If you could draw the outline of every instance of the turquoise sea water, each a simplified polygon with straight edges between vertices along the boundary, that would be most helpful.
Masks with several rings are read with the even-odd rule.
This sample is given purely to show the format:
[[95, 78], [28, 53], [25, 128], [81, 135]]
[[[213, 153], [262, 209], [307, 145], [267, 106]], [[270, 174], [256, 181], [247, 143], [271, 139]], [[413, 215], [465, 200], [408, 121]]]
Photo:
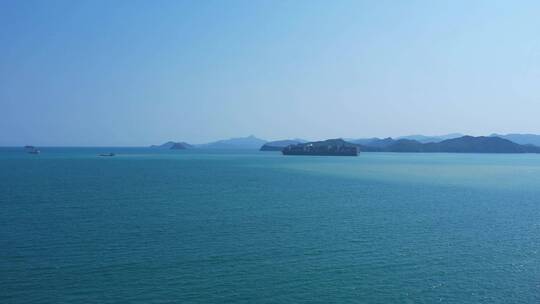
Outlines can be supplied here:
[[[1, 148], [0, 153], [0, 303], [512, 303], [540, 303], [540, 155], [410, 154], [364, 153], [357, 157], [333, 157], [285, 156], [272, 152], [224, 151], [163, 151], [147, 149], [43, 148], [40, 156], [26, 154], [20, 149]], [[116, 157], [97, 157], [96, 153], [117, 152]]]

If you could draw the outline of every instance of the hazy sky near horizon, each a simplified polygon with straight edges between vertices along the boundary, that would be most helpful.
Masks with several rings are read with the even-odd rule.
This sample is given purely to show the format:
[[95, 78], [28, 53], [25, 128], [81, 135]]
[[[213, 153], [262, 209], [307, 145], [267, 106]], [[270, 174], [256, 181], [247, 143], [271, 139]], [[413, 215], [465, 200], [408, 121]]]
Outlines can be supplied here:
[[0, 2], [0, 145], [148, 145], [174, 139], [195, 143], [252, 134], [266, 139], [395, 136], [420, 133], [428, 135], [458, 132], [475, 135], [518, 132], [540, 133], [540, 1], [206, 1], [26, 1], [6, 0]]

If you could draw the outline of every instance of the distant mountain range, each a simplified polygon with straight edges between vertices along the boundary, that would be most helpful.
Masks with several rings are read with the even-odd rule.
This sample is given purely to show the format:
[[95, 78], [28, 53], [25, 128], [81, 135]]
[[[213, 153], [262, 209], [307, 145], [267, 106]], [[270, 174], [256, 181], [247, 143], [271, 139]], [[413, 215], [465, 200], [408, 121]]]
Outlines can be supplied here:
[[440, 142], [421, 143], [419, 141], [407, 139], [397, 139], [399, 140], [388, 139], [376, 141], [362, 145], [358, 144], [361, 151], [372, 152], [436, 152], [459, 153], [540, 153], [540, 147], [529, 145], [520, 145], [509, 140], [497, 137], [484, 137], [462, 136], [462, 137], [444, 140]]
[[540, 146], [540, 135], [530, 134], [508, 134], [504, 135], [496, 134], [492, 134], [491, 137], [498, 137], [506, 139], [519, 144], [526, 145], [531, 145]]
[[362, 146], [364, 146], [382, 148], [394, 143], [396, 140], [393, 139], [389, 137], [382, 139], [378, 138], [360, 139], [353, 140], [349, 140], [349, 142]]
[[465, 135], [458, 133], [450, 133], [452, 134], [448, 134], [437, 136], [432, 136], [416, 135], [412, 135], [399, 137], [396, 139], [405, 139], [414, 140], [422, 143], [439, 142], [443, 141], [444, 140], [457, 138], [462, 137]]
[[[400, 137], [396, 139], [390, 138], [377, 138], [349, 139], [348, 142], [355, 144], [364, 152], [445, 152], [468, 153], [540, 153], [540, 135], [526, 134], [513, 134], [501, 135], [493, 134], [487, 137], [459, 136], [462, 134], [455, 133], [439, 136], [433, 136], [413, 135]], [[204, 144], [192, 145], [185, 142], [176, 142], [170, 141], [160, 145], [154, 145], [153, 148], [180, 150], [196, 148], [207, 149], [245, 149], [267, 151], [280, 151], [287, 146], [306, 142], [305, 140], [299, 139], [292, 139], [273, 141], [269, 142], [251, 135], [251, 136], [227, 139]]]
[[257, 150], [268, 141], [256, 137], [251, 135], [247, 137], [234, 138], [223, 140], [221, 140], [205, 144], [196, 145], [197, 148], [212, 149], [252, 149]]
[[170, 141], [160, 145], [152, 145], [151, 148], [168, 149], [178, 150], [189, 149], [194, 148], [194, 146], [184, 142], [176, 142]]
[[193, 148], [212, 149], [252, 149], [257, 150], [268, 141], [263, 140], [252, 135], [247, 137], [231, 138], [232, 139], [221, 140], [209, 143], [196, 145], [191, 145], [187, 143], [183, 142], [176, 142], [170, 141], [165, 143], [161, 145], [155, 145], [151, 146], [152, 148], [173, 149], [189, 149]]
[[[450, 134], [435, 136], [413, 135], [398, 137], [395, 139], [402, 139], [413, 140], [417, 141], [421, 143], [440, 142], [444, 140], [462, 137], [465, 135], [458, 133], [452, 133]], [[389, 143], [393, 139], [389, 137], [384, 139], [376, 138], [351, 139], [348, 140], [349, 142], [364, 145], [385, 145], [385, 143]]]

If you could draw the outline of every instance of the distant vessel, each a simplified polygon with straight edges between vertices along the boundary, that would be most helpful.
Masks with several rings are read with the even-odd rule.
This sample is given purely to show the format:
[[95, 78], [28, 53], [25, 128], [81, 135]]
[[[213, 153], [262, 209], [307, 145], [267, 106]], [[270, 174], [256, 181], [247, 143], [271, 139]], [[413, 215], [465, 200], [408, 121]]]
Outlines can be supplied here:
[[103, 154], [99, 154], [99, 156], [106, 157], [110, 157], [115, 156], [115, 153], [105, 153]]
[[29, 145], [28, 145], [24, 147], [26, 149], [27, 153], [32, 154], [40, 154], [40, 149], [39, 151], [36, 147]]
[[342, 139], [331, 139], [323, 141], [311, 142], [300, 144], [290, 145], [286, 147], [282, 150], [283, 155], [308, 155], [331, 156], [357, 156], [359, 152], [358, 151], [358, 146], [354, 144], [347, 142]]

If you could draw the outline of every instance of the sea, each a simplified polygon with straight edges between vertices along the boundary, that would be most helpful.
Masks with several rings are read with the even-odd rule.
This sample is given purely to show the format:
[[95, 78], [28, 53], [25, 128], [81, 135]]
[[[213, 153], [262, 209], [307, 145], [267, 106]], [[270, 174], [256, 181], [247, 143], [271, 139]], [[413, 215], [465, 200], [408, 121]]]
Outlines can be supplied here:
[[[540, 155], [530, 154], [361, 153], [358, 157], [284, 156], [278, 152], [198, 150], [175, 151], [145, 148], [42, 148], [39, 155], [28, 154], [21, 148], [0, 148], [0, 303], [540, 303]], [[115, 152], [115, 157], [101, 157], [97, 154]]]

